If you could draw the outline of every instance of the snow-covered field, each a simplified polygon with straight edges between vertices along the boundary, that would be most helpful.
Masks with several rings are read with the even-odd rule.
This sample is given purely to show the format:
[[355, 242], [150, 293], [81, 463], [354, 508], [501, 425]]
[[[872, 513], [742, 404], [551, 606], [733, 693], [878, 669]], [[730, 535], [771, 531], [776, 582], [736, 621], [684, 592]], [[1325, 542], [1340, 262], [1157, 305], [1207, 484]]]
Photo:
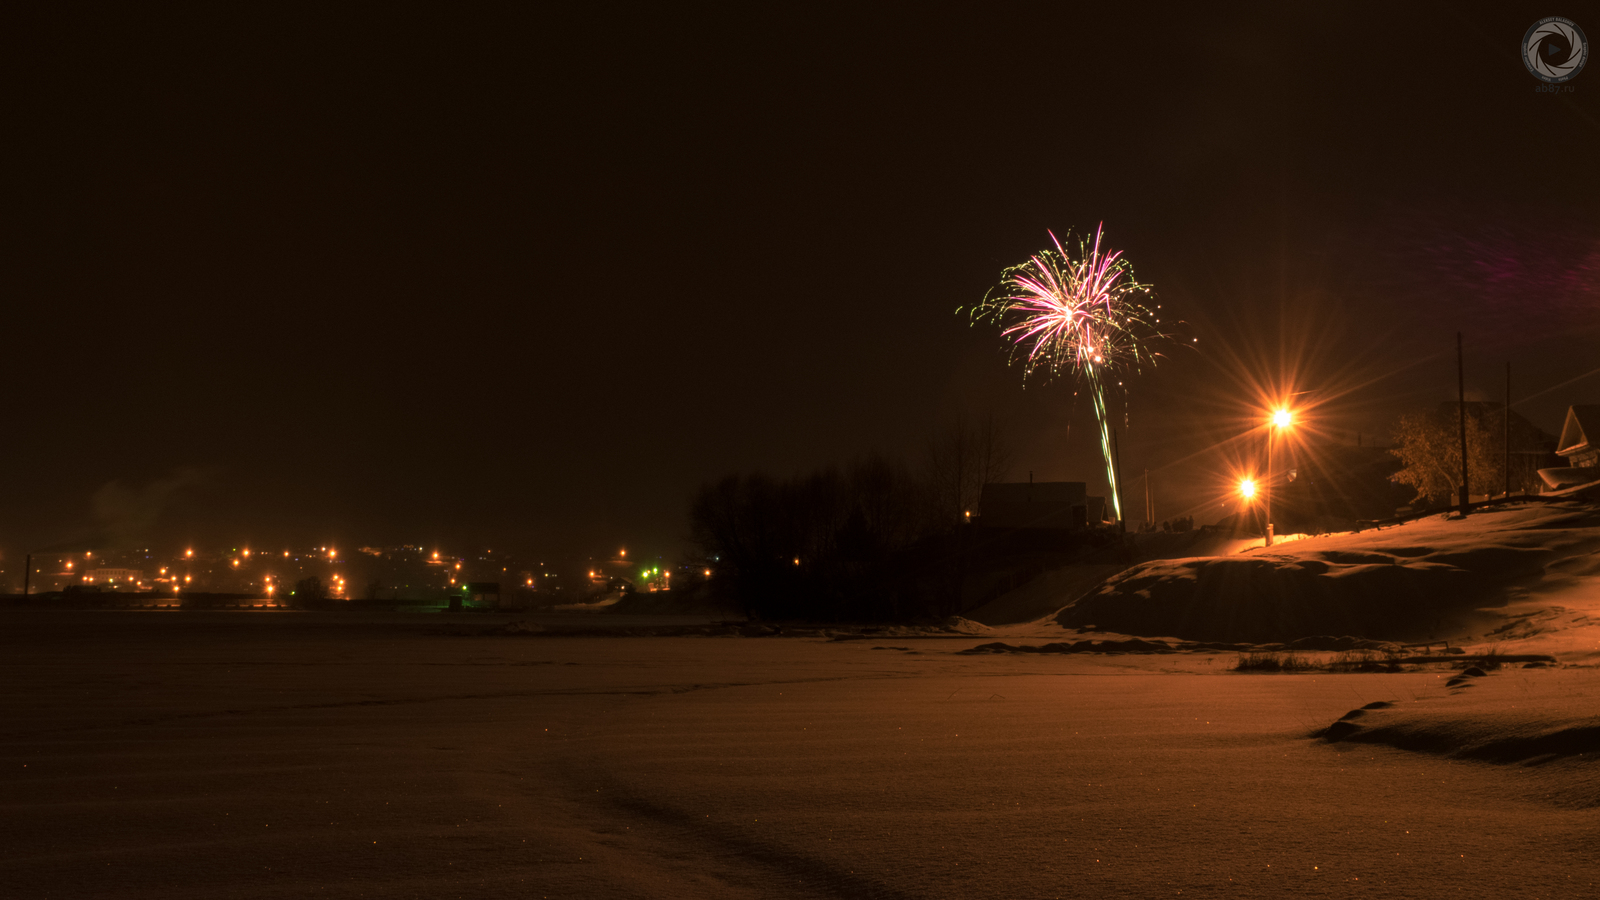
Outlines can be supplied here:
[[[1198, 896], [1595, 896], [1600, 855], [1600, 682], [1595, 673], [1600, 599], [1581, 522], [1543, 518], [1549, 510], [1501, 521], [1492, 541], [1430, 521], [1365, 537], [1365, 551], [1412, 559], [1464, 543], [1523, 547], [1541, 527], [1559, 552], [1495, 597], [1478, 633], [1452, 636], [1467, 653], [1552, 653], [1556, 666], [1503, 665], [1474, 677], [1446, 664], [1413, 665], [1398, 674], [1238, 674], [1232, 653], [962, 652], [983, 644], [1036, 645], [1124, 636], [1074, 633], [1050, 617], [1011, 627], [888, 631], [849, 641], [826, 636], [591, 636], [487, 633], [506, 618], [302, 613], [8, 611], [1, 616], [0, 897], [1016, 898]], [[635, 628], [696, 620], [588, 615], [589, 627]], [[1287, 544], [1275, 553], [1351, 552], [1352, 536]]]
[[1448, 670], [1374, 675], [1247, 675], [1226, 673], [1232, 655], [955, 655], [981, 638], [899, 638], [886, 644], [806, 638], [453, 637], [427, 634], [419, 624], [334, 616], [87, 613], [6, 616], [0, 897], [1080, 897], [1491, 894], [1534, 897], [1590, 895], [1600, 838], [1600, 791], [1591, 757], [1560, 755], [1537, 766], [1473, 760], [1307, 736], [1371, 701], [1398, 704], [1366, 715], [1480, 738], [1527, 725], [1517, 712], [1535, 705], [1537, 721], [1595, 720], [1593, 669], [1501, 669], [1465, 688], [1445, 688]]

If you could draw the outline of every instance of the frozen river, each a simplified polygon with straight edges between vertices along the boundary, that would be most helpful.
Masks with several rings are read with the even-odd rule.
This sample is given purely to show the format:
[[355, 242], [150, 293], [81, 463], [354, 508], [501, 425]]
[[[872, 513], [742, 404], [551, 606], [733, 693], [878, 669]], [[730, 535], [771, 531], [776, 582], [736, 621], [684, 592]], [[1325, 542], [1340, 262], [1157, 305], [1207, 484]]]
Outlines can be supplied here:
[[[1314, 742], [1308, 733], [1373, 700], [1427, 705], [1446, 691], [1438, 672], [1379, 675], [1246, 675], [1227, 673], [1232, 654], [1148, 656], [955, 655], [990, 638], [829, 642], [818, 638], [454, 636], [437, 633], [445, 617], [219, 613], [10, 613], [1, 614], [3, 695], [0, 753], [0, 897], [1026, 898], [1200, 896], [1592, 896], [1600, 839], [1593, 766], [1567, 759], [1536, 766], [1464, 762], [1375, 746]], [[1593, 670], [1504, 671], [1484, 680], [1481, 697], [1579, 690]]]

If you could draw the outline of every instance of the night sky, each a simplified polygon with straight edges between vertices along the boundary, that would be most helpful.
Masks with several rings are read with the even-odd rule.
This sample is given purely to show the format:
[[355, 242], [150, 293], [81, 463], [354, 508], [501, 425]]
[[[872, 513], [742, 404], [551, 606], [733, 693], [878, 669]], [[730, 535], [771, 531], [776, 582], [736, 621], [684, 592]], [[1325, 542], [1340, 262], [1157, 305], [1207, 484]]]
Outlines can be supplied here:
[[[484, 12], [379, 4], [353, 11], [218, 8], [160, 15], [127, 6], [47, 12], [8, 28], [4, 367], [9, 391], [3, 551], [106, 546], [386, 544], [524, 548], [537, 553], [676, 552], [684, 545], [687, 499], [700, 482], [732, 472], [791, 473], [877, 451], [915, 460], [931, 435], [959, 415], [1001, 417], [1018, 445], [1013, 476], [1102, 482], [1090, 408], [1068, 382], [1024, 384], [996, 332], [956, 313], [1056, 233], [1104, 228], [1186, 337], [1116, 401], [1125, 474], [1156, 470], [1160, 518], [1207, 508], [1223, 474], [1211, 444], [1249, 427], [1262, 391], [1317, 391], [1316, 428], [1343, 441], [1384, 432], [1400, 411], [1454, 398], [1456, 330], [1465, 332], [1469, 392], [1498, 400], [1509, 360], [1521, 413], [1555, 431], [1568, 403], [1600, 401], [1600, 66], [1578, 75], [1570, 93], [1542, 93], [1518, 56], [1524, 31], [1559, 7], [1502, 4], [1298, 12], [1271, 5], [1221, 16], [1189, 9], [986, 8], [984, 14], [761, 5]], [[1576, 21], [1600, 39], [1600, 18]]]

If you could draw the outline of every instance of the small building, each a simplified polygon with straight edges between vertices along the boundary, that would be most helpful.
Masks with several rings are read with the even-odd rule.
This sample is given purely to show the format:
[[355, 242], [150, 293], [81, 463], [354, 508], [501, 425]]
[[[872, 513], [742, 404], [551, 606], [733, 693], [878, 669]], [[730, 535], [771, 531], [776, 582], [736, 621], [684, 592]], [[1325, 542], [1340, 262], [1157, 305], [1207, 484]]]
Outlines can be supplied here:
[[104, 567], [86, 571], [82, 576], [83, 583], [102, 586], [108, 590], [140, 590], [145, 588], [143, 583], [144, 575], [143, 571], [129, 568], [111, 567]]
[[1085, 482], [1030, 482], [1019, 483], [991, 483], [983, 485], [979, 503], [979, 525], [991, 528], [1023, 528], [1082, 529], [1092, 523], [1098, 524], [1104, 516], [1104, 498], [1087, 496]]
[[1554, 452], [1567, 464], [1561, 467], [1539, 469], [1538, 474], [1551, 490], [1563, 490], [1600, 482], [1600, 427], [1600, 404], [1583, 404], [1570, 407]]
[[1555, 452], [1562, 457], [1569, 468], [1587, 468], [1600, 466], [1600, 403], [1570, 406]]
[[496, 582], [467, 582], [465, 591], [467, 601], [477, 607], [498, 608], [500, 604], [500, 584]]

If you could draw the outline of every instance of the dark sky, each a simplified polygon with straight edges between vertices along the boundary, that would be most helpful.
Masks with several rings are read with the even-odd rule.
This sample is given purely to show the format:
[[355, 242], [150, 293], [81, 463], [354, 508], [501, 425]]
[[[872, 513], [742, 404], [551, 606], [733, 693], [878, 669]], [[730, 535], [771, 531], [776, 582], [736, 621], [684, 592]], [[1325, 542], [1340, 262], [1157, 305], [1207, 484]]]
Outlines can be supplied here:
[[[1016, 475], [1101, 482], [1089, 409], [1068, 383], [1023, 385], [994, 331], [955, 313], [1056, 233], [1099, 224], [1197, 343], [1134, 379], [1119, 406], [1124, 471], [1158, 470], [1165, 516], [1202, 506], [1221, 475], [1206, 447], [1254, 413], [1253, 384], [1319, 391], [1318, 427], [1330, 433], [1382, 432], [1400, 410], [1453, 396], [1455, 331], [1466, 332], [1470, 389], [1498, 397], [1509, 360], [1522, 398], [1600, 368], [1600, 67], [1578, 75], [1570, 93], [1544, 94], [1518, 58], [1523, 32], [1551, 9], [1526, 2], [1286, 12], [1276, 4], [1219, 15], [1188, 8], [985, 7], [984, 13], [760, 5], [488, 12], [386, 3], [340, 13], [278, 6], [156, 14], [124, 5], [48, 13], [8, 29], [4, 360], [10, 397], [2, 542], [6, 551], [109, 542], [510, 545], [556, 554], [681, 547], [687, 498], [700, 482], [733, 471], [788, 473], [876, 450], [911, 457], [955, 415], [999, 414], [1018, 443]], [[1600, 400], [1600, 375], [1533, 398], [1518, 408], [1553, 430], [1568, 403]]]

